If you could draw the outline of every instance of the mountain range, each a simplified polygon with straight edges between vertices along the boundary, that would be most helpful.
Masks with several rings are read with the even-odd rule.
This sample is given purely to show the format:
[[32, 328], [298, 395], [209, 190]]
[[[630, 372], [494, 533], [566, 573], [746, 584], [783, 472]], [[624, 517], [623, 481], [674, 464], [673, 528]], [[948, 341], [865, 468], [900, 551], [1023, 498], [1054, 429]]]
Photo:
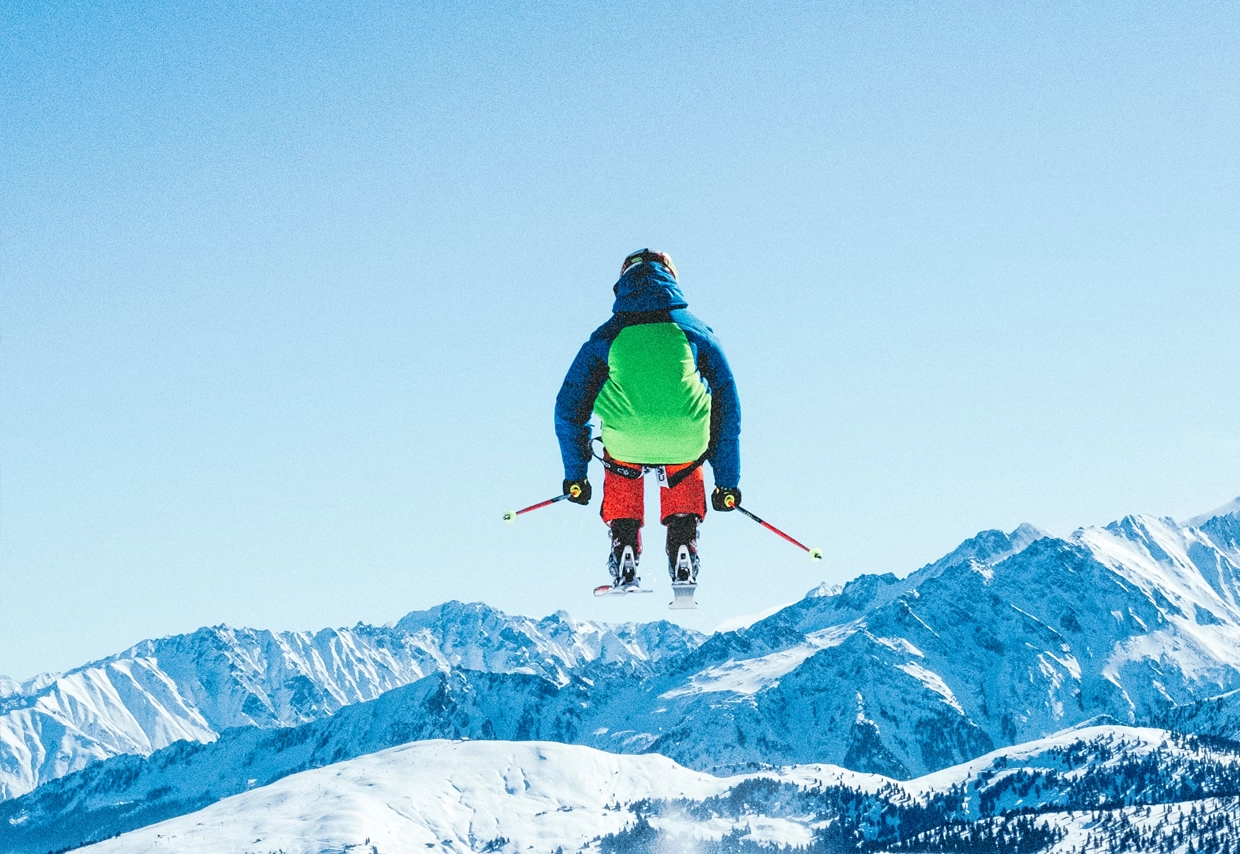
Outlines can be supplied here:
[[329, 716], [351, 704], [371, 699], [431, 674], [455, 669], [535, 675], [556, 684], [565, 684], [571, 675], [646, 674], [666, 655], [678, 656], [701, 643], [701, 635], [669, 623], [604, 625], [576, 621], [563, 612], [540, 620], [507, 616], [484, 605], [450, 604], [410, 614], [391, 626], [359, 626], [315, 632], [274, 632], [218, 626], [139, 644], [119, 654], [58, 675], [40, 676], [0, 696], [0, 798], [12, 798], [97, 761], [119, 755], [146, 755], [179, 741], [210, 742], [226, 729], [238, 727], [291, 728]]
[[[1186, 522], [1140, 515], [1055, 538], [1025, 524], [1011, 532], [985, 531], [907, 577], [864, 575], [841, 587], [824, 587], [751, 626], [706, 637], [668, 623], [608, 625], [575, 621], [563, 612], [541, 620], [509, 616], [482, 604], [449, 603], [387, 625], [291, 634], [216, 627], [140, 645], [67, 674], [0, 686], [0, 849], [15, 852], [60, 849], [192, 813], [226, 798], [254, 796], [274, 785], [433, 739], [563, 743], [619, 755], [660, 754], [685, 770], [742, 785], [736, 775], [772, 774], [774, 769], [831, 766], [833, 774], [881, 780], [885, 792], [967, 769], [981, 757], [1003, 755], [1091, 723], [1158, 734], [1116, 738], [1153, 745], [1170, 757], [1178, 733], [1191, 733], [1227, 756], [1240, 730], [1240, 500]], [[944, 821], [983, 822], [993, 817], [958, 809], [934, 814]], [[822, 836], [808, 824], [780, 844], [812, 845]], [[1084, 802], [1045, 797], [1019, 808], [1082, 807]], [[1146, 806], [1183, 795], [1164, 791]], [[1230, 797], [1224, 785], [1208, 797]]]

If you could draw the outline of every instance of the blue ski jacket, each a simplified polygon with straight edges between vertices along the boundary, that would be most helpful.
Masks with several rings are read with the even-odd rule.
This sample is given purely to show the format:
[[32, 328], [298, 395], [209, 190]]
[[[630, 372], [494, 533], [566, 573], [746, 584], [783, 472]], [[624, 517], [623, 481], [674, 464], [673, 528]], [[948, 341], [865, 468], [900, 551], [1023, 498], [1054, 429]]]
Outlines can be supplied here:
[[639, 464], [678, 464], [704, 458], [711, 463], [716, 486], [737, 488], [740, 475], [739, 445], [740, 405], [731, 370], [713, 331], [686, 309], [688, 305], [674, 276], [662, 264], [647, 261], [631, 268], [618, 280], [612, 318], [595, 331], [579, 351], [568, 372], [556, 400], [555, 425], [567, 480], [584, 479], [591, 456], [589, 419], [596, 411], [601, 421], [603, 444], [616, 459]]

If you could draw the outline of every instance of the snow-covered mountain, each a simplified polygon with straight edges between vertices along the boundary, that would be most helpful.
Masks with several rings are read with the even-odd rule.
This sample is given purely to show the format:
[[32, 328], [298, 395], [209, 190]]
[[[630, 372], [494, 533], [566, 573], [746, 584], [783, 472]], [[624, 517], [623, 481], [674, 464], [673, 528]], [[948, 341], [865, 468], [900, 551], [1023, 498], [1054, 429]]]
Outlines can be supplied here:
[[0, 798], [11, 798], [96, 761], [123, 754], [147, 755], [180, 740], [207, 742], [231, 727], [289, 727], [326, 717], [353, 703], [368, 700], [434, 673], [465, 667], [475, 671], [532, 674], [556, 684], [566, 684], [572, 675], [649, 673], [664, 655], [678, 656], [699, 644], [702, 636], [669, 623], [607, 625], [577, 621], [562, 612], [540, 620], [509, 616], [484, 605], [453, 603], [410, 614], [392, 626], [281, 633], [219, 626], [158, 640], [145, 641], [124, 652], [58, 676], [39, 677], [0, 696]]
[[92, 838], [108, 836], [198, 809], [226, 797], [271, 783], [296, 772], [340, 762], [413, 741], [441, 738], [577, 741], [583, 734], [582, 717], [589, 708], [591, 681], [577, 676], [562, 687], [536, 675], [458, 671], [436, 673], [373, 700], [348, 706], [335, 715], [293, 728], [273, 729], [243, 727], [226, 730], [210, 744], [182, 741], [146, 757], [134, 755], [115, 757], [40, 786], [32, 793], [0, 804], [0, 852], [41, 852], [67, 848]]
[[725, 778], [694, 772], [658, 755], [625, 756], [549, 742], [416, 742], [296, 775], [215, 804], [203, 810], [84, 848], [91, 854], [243, 851], [294, 854], [345, 851], [408, 854], [425, 851], [560, 852], [771, 851], [776, 845], [823, 852], [901, 850], [901, 844], [934, 839], [970, 842], [974, 847], [914, 845], [903, 850], [997, 850], [1046, 851], [1155, 851], [1196, 839], [1195, 851], [1228, 850], [1209, 847], [1211, 824], [1240, 820], [1240, 747], [1224, 748], [1157, 730], [1106, 726], [1070, 731], [906, 783], [825, 765], [798, 766]]
[[[82, 696], [60, 686], [111, 684], [118, 701], [96, 704], [81, 731], [94, 738], [133, 719], [148, 741], [113, 757], [0, 806], [0, 848], [16, 850], [17, 838], [45, 827], [72, 835], [74, 824], [117, 832], [183, 813], [296, 773], [424, 738], [539, 739], [579, 744], [619, 754], [660, 753], [695, 771], [730, 774], [820, 762], [895, 779], [922, 777], [1098, 719], [1234, 738], [1240, 733], [1240, 512], [1230, 505], [1186, 523], [1139, 515], [1056, 539], [1028, 526], [980, 534], [909, 576], [862, 576], [842, 587], [820, 586], [802, 600], [747, 627], [703, 638], [665, 623], [611, 627], [576, 622], [562, 614], [537, 621], [456, 603], [411, 615], [394, 626], [303, 635], [235, 632], [221, 628], [154, 642], [1, 700], [0, 739], [9, 720], [62, 693], [80, 714]], [[175, 745], [142, 757], [201, 718], [195, 744]], [[115, 686], [136, 674], [146, 679], [136, 701]], [[75, 744], [61, 753], [85, 766], [92, 757]], [[153, 739], [141, 725], [149, 718], [163, 727]]]
[[584, 742], [610, 750], [628, 750], [636, 732], [648, 737], [648, 748], [702, 770], [744, 769], [752, 763], [826, 762], [906, 778], [953, 765], [1001, 746], [1019, 744], [1103, 714], [1126, 724], [1147, 724], [1174, 707], [1240, 688], [1239, 517], [1231, 513], [1186, 529], [1167, 519], [1131, 516], [1103, 528], [1082, 529], [1065, 539], [1036, 535], [1026, 527], [1008, 535], [988, 531], [906, 578], [864, 575], [837, 591], [820, 591], [745, 630], [713, 636], [671, 671], [646, 680], [644, 700], [631, 700], [623, 736], [603, 735]]

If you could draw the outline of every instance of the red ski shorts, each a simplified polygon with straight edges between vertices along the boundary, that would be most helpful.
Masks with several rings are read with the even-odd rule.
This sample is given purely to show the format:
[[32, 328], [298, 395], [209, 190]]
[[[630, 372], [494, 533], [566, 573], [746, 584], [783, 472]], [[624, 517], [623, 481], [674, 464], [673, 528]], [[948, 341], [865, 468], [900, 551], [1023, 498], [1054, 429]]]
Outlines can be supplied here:
[[[644, 477], [630, 478], [605, 470], [603, 497], [601, 513], [603, 520], [609, 524], [616, 519], [636, 519], [644, 522]], [[693, 514], [702, 520], [706, 514], [706, 500], [702, 465], [698, 467], [673, 488], [659, 487], [661, 509], [660, 518], [665, 525], [670, 516], [678, 514]], [[670, 478], [694, 463], [665, 466], [666, 474]], [[640, 465], [615, 461], [621, 465], [640, 469]]]

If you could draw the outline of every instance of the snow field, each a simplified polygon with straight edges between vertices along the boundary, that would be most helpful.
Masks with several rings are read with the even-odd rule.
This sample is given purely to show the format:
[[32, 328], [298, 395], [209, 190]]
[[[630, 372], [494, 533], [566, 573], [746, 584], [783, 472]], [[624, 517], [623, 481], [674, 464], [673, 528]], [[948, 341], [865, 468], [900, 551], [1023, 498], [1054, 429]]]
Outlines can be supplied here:
[[[92, 854], [216, 854], [221, 851], [311, 854], [363, 844], [367, 838], [383, 854], [476, 850], [501, 838], [520, 841], [521, 852], [578, 851], [597, 836], [618, 832], [633, 822], [633, 815], [621, 806], [645, 798], [685, 798], [699, 800], [723, 793], [738, 781], [690, 771], [659, 755], [619, 756], [592, 749], [545, 742], [452, 742], [439, 740], [415, 743], [292, 776], [264, 788], [228, 798], [198, 812], [157, 824], [81, 849]], [[717, 835], [733, 830], [730, 824]], [[763, 830], [774, 833], [776, 824]]]

